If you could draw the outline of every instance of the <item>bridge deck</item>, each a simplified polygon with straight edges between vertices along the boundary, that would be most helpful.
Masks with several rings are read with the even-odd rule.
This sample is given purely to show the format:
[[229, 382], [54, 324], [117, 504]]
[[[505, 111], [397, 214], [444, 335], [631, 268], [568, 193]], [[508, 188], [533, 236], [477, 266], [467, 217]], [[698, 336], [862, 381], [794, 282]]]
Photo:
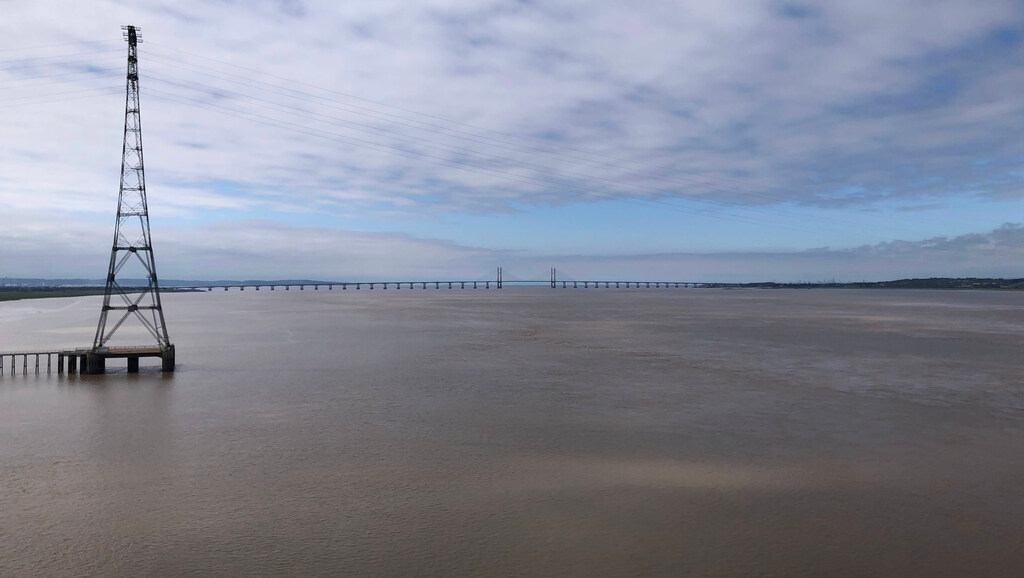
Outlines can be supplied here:
[[421, 281], [364, 281], [309, 283], [243, 283], [224, 285], [175, 286], [163, 288], [164, 292], [207, 292], [215, 289], [225, 291], [236, 289], [240, 291], [268, 289], [272, 291], [279, 289], [287, 291], [296, 288], [301, 291], [309, 289], [316, 291], [323, 290], [332, 291], [336, 289], [347, 290], [400, 289], [500, 289], [507, 285], [534, 286], [556, 288], [625, 288], [629, 289], [652, 288], [693, 288], [705, 286], [704, 283], [688, 281], [647, 281], [625, 280], [517, 280], [513, 281], [475, 280]]

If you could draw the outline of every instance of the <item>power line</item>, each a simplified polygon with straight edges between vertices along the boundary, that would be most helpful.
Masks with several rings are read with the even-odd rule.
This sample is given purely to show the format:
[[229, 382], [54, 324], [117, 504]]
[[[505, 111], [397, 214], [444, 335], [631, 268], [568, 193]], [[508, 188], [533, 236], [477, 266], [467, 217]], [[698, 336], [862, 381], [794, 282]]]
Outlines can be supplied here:
[[[82, 82], [81, 79], [65, 79], [50, 80], [47, 82], [32, 82], [14, 85], [9, 87], [5, 86], [4, 89], [9, 89], [12, 93], [21, 90], [35, 90], [40, 87], [56, 85], [65, 86], [88, 86], [89, 82]], [[95, 75], [87, 79], [89, 81], [99, 81], [108, 82], [115, 79], [120, 74], [111, 74], [107, 75]], [[40, 79], [51, 79], [62, 75], [54, 75], [50, 77], [40, 77]], [[0, 87], [6, 83], [0, 82]]]
[[[672, 199], [684, 199], [688, 202], [715, 206], [707, 209], [695, 210], [680, 206], [656, 195], [658, 191], [645, 189], [624, 184], [611, 178], [580, 173], [575, 171], [568, 171], [560, 166], [566, 164], [604, 169], [617, 169], [621, 172], [642, 177], [646, 180], [688, 187], [704, 187], [719, 191], [737, 193], [749, 198], [760, 198], [769, 201], [773, 199], [771, 195], [748, 189], [724, 184], [730, 182], [740, 182], [726, 178], [721, 178], [716, 181], [690, 179], [689, 182], [661, 174], [651, 174], [645, 171], [623, 165], [598, 161], [598, 159], [608, 159], [616, 162], [620, 161], [611, 156], [588, 152], [557, 145], [545, 140], [503, 132], [426, 113], [422, 113], [373, 100], [266, 73], [253, 69], [198, 55], [191, 55], [229, 67], [247, 71], [287, 82], [292, 85], [306, 86], [316, 90], [375, 105], [408, 114], [434, 120], [424, 121], [366, 106], [345, 102], [336, 98], [315, 94], [233, 73], [220, 70], [169, 56], [153, 55], [157, 58], [207, 72], [194, 72], [233, 85], [241, 85], [267, 93], [321, 105], [326, 102], [341, 108], [347, 112], [388, 123], [382, 127], [329, 116], [319, 113], [310, 113], [315, 117], [327, 119], [329, 124], [337, 126], [342, 125], [365, 132], [371, 132], [382, 138], [390, 138], [444, 152], [461, 155], [480, 162], [510, 165], [529, 166], [539, 170], [539, 174], [551, 174], [546, 180], [535, 176], [526, 176], [486, 167], [462, 160], [453, 161], [442, 157], [407, 152], [395, 147], [361, 139], [341, 136], [335, 133], [331, 133], [317, 129], [311, 129], [301, 124], [275, 119], [269, 116], [243, 112], [233, 109], [214, 110], [207, 104], [198, 99], [189, 99], [193, 105], [205, 107], [221, 114], [231, 115], [251, 121], [324, 138], [329, 138], [357, 146], [368, 148], [460, 170], [474, 172], [492, 177], [548, 187], [552, 184], [552, 176], [570, 181], [599, 182], [603, 185], [597, 190], [589, 190], [590, 195], [602, 198], [655, 204], [675, 210], [715, 218], [726, 218], [722, 216], [732, 216], [731, 220], [742, 220], [746, 218], [746, 222], [751, 222], [748, 217], [727, 212], [728, 208], [737, 206], [718, 199], [709, 199], [702, 196], [694, 197], [673, 195]], [[303, 116], [298, 111], [305, 113], [303, 109], [250, 94], [219, 88], [213, 92], [230, 92], [252, 101], [256, 101], [255, 107], [287, 114]], [[556, 166], [500, 156], [482, 156], [476, 144], [497, 148], [544, 160], [555, 160]], [[430, 137], [414, 136], [404, 133], [396, 128], [400, 126], [417, 131], [441, 131], [445, 136], [456, 140], [474, 143], [471, 149], [464, 149]], [[31, 65], [23, 64], [0, 69], [0, 71], [24, 68], [66, 66], [87, 66], [104, 57], [101, 57], [82, 62], [50, 62]], [[119, 50], [104, 51], [100, 50], [70, 55], [47, 56], [34, 59], [16, 59], [4, 61], [0, 63], [22, 63], [33, 60], [51, 60], [72, 57], [83, 56], [88, 54], [101, 55], [107, 52], [119, 52]], [[777, 209], [750, 205], [740, 207], [745, 212], [768, 212], [776, 218], [780, 216], [792, 217]], [[208, 86], [184, 80], [179, 86], [186, 90], [198, 91], [208, 94], [212, 91]], [[0, 108], [47, 102], [53, 102], [91, 98], [100, 94], [90, 96], [74, 97], [7, 105]], [[87, 70], [32, 77], [27, 80], [61, 77], [67, 75], [77, 75], [92, 72]], [[512, 144], [508, 139], [539, 144], [541, 148], [527, 148], [522, 145]], [[103, 88], [96, 88], [54, 94], [56, 95], [75, 94], [92, 90], [108, 90]], [[850, 226], [849, 222], [823, 217], [821, 221], [830, 221]], [[585, 188], [576, 191], [583, 199], [589, 195]], [[620, 195], [630, 190], [644, 196]], [[479, 134], [481, 132], [505, 137], [505, 140], [490, 136]], [[567, 155], [565, 151], [578, 152], [585, 156]], [[110, 41], [98, 41], [94, 43], [72, 43], [63, 45], [104, 43]], [[610, 191], [610, 184], [617, 189], [613, 192], [602, 193], [598, 190]], [[465, 127], [479, 132], [475, 133], [455, 127]], [[170, 49], [178, 53], [191, 54], [177, 49]], [[168, 82], [157, 74], [154, 79]], [[6, 81], [13, 84], [27, 79]], [[286, 124], [284, 126], [271, 124], [267, 121]], [[447, 126], [433, 121], [437, 121], [455, 126]], [[864, 225], [855, 225], [856, 228], [864, 229]], [[2, 102], [9, 102], [19, 100], [14, 98]], [[180, 77], [167, 76], [181, 81]], [[173, 93], [163, 93], [173, 98]], [[238, 116], [245, 113], [251, 117]], [[713, 211], [721, 215], [712, 215]]]
[[[499, 135], [502, 137], [522, 140], [543, 146], [547, 155], [555, 154], [566, 160], [598, 168], [605, 168], [611, 166], [607, 161], [611, 160], [621, 165], [621, 159], [554, 144], [543, 140], [499, 131], [448, 119], [435, 115], [413, 111], [373, 100], [291, 79], [260, 72], [253, 69], [224, 62], [199, 55], [194, 55], [200, 58], [217, 62], [229, 67], [253, 72], [288, 82], [290, 84], [307, 86], [322, 91], [416, 115]], [[331, 102], [350, 109], [357, 114], [391, 118], [402, 123], [411, 123], [421, 130], [441, 130], [510, 150], [527, 151], [534, 155], [533, 149], [525, 149], [488, 136], [476, 134], [445, 126], [412, 119], [367, 107], [356, 105], [338, 100], [297, 90], [293, 88], [256, 80], [251, 77], [231, 73], [167, 56], [153, 55], [158, 59], [164, 59], [191, 67], [216, 73], [207, 75], [226, 82], [234, 82], [224, 77], [229, 76], [245, 80], [250, 87], [260, 89], [259, 85], [263, 85], [309, 98]], [[722, 181], [741, 182], [725, 177], [713, 183], [704, 180], [703, 184], [711, 184], [728, 190], [730, 187], [722, 187]], [[564, 154], [567, 151], [593, 156], [594, 160]], [[754, 193], [749, 188], [739, 189], [732, 189], [747, 194]], [[641, 169], [628, 169], [637, 174], [645, 174]]]
[[111, 95], [120, 92], [120, 88], [115, 89], [109, 89], [89, 95], [65, 98], [51, 99], [47, 99], [45, 98], [41, 100], [37, 99], [25, 102], [0, 106], [0, 108], [10, 108], [35, 105], [82, 100], [92, 98]]
[[118, 41], [108, 40], [95, 40], [93, 41], [84, 41], [46, 45], [27, 47], [20, 47], [4, 49], [0, 49], [0, 52], [22, 51], [33, 52], [40, 50], [57, 47], [74, 46], [96, 44], [113, 44]]
[[[297, 107], [279, 104], [269, 100], [227, 89], [210, 87], [178, 78], [171, 80], [158, 75], [149, 74], [152, 79], [205, 94], [219, 96], [231, 94], [257, 103], [251, 106], [298, 116], [304, 119], [315, 117], [323, 117], [328, 124], [348, 126], [358, 130], [417, 144], [437, 150], [460, 154], [482, 162], [508, 162], [500, 157], [486, 157], [474, 152], [444, 144], [439, 144], [435, 141], [396, 133], [385, 128], [357, 123], [306, 111]], [[633, 186], [625, 186], [610, 178], [595, 176], [519, 160], [517, 165], [528, 166], [545, 171], [561, 172], [561, 177], [568, 177], [575, 180], [598, 181], [615, 187], [624, 192], [630, 190], [646, 196], [650, 195], [651, 191]], [[699, 214], [707, 216], [713, 212], [725, 212], [722, 206], [697, 210]], [[699, 204], [714, 204], [715, 201], [699, 198], [690, 200]], [[767, 212], [763, 207], [744, 207], [744, 211]], [[667, 206], [673, 205], [661, 198], [658, 203]], [[482, 169], [485, 168], [471, 163], [462, 163]], [[777, 217], [781, 212], [774, 209], [773, 214]], [[602, 198], [612, 198], [606, 195]]]
[[[197, 73], [215, 78], [219, 81], [234, 84], [238, 84], [280, 95], [310, 101], [326, 101], [343, 107], [350, 112], [373, 118], [387, 117], [395, 119], [397, 123], [414, 129], [439, 128], [461, 134], [464, 139], [533, 156], [540, 156], [542, 153], [502, 142], [495, 142], [493, 137], [482, 137], [466, 132], [439, 126], [348, 103], [283, 86], [252, 79], [251, 77], [226, 72], [172, 57], [156, 55], [156, 59], [163, 59], [195, 69], [213, 71], [217, 75], [201, 72]], [[601, 168], [619, 168], [646, 179], [684, 187], [698, 186], [716, 191], [737, 193], [745, 198], [761, 199], [766, 204], [777, 204], [773, 196], [746, 188], [726, 185], [721, 182], [691, 179], [684, 181], [676, 177], [649, 174], [637, 169], [616, 166], [605, 163], [598, 164], [589, 160], [566, 156], [560, 153], [543, 153], [544, 157], [556, 157], [559, 161]], [[708, 211], [722, 211], [724, 207], [736, 206], [721, 199], [709, 199], [702, 197], [687, 196], [687, 201], [717, 205]], [[743, 205], [744, 210], [792, 217], [777, 207], [773, 208], [759, 206]], [[306, 83], [272, 75], [265, 75], [271, 77], [289, 81], [290, 83], [308, 86], [330, 93], [334, 91]], [[818, 216], [818, 220], [849, 226], [849, 221], [828, 216]], [[199, 56], [201, 58], [218, 62], [226, 66], [261, 73], [253, 69]], [[359, 100], [375, 103], [380, 102], [342, 93], [337, 93]], [[450, 121], [490, 132], [499, 132], [472, 125]], [[386, 128], [374, 127], [371, 130], [395, 132]], [[550, 147], [551, 143], [527, 138]], [[407, 110], [380, 103], [383, 106], [411, 112]], [[240, 78], [243, 82], [232, 81], [229, 77]], [[246, 98], [257, 99], [259, 98], [244, 94]], [[432, 115], [424, 115], [433, 118], [442, 118]], [[558, 170], [546, 165], [549, 170]], [[858, 228], [864, 229], [864, 225], [857, 225]], [[517, 135], [508, 135], [518, 139]], [[349, 123], [354, 121], [342, 121]], [[726, 181], [730, 179], [720, 179]]]
[[[72, 94], [76, 94], [95, 91], [109, 91], [115, 88], [113, 87], [94, 87], [64, 92], [51, 92], [46, 95], [49, 96], [58, 96]], [[21, 100], [29, 100], [36, 102], [40, 97], [37, 95], [30, 95], [28, 96], [24, 96], [4, 99], [0, 99], [0, 102], [9, 102]]]
[[86, 75], [93, 75], [98, 78], [110, 78], [119, 77], [123, 71], [112, 69], [99, 71], [86, 69], [86, 70], [71, 71], [53, 74], [17, 78], [4, 80], [0, 80], [0, 85], [7, 86], [9, 85], [15, 88], [20, 88], [26, 85], [33, 87], [41, 85], [62, 83], [62, 81], [50, 83], [36, 83], [33, 81], [47, 79], [72, 77]]
[[[188, 103], [226, 115], [334, 141], [341, 142], [421, 161], [425, 160], [433, 164], [439, 164], [454, 169], [533, 184], [549, 185], [550, 181], [516, 175], [502, 171], [495, 171], [467, 163], [455, 163], [442, 158], [421, 153], [415, 154], [362, 139], [346, 137], [263, 115], [250, 113], [215, 104], [207, 103], [195, 98], [182, 96], [156, 89], [148, 89], [147, 92], [180, 104]], [[669, 210], [731, 221], [739, 221], [757, 225], [758, 220], [728, 212], [725, 216], [686, 209], [675, 204], [656, 199], [636, 197], [619, 197], [609, 193], [602, 193], [592, 189], [587, 193], [603, 199], [657, 205]], [[795, 230], [813, 231], [799, 227], [786, 227]], [[761, 221], [771, 224], [776, 224], [769, 221]]]
[[[28, 63], [36, 61], [59, 59], [73, 57], [71, 58], [76, 58], [91, 54], [106, 54], [119, 52], [119, 50], [101, 50], [103, 51], [81, 52], [70, 54], [43, 56], [11, 59], [0, 61], [0, 65], [13, 62], [24, 63]], [[4, 70], [6, 68], [0, 68], [0, 70]]]
[[[630, 170], [630, 173], [639, 175], [646, 179], [653, 180], [657, 180], [676, 185], [686, 185], [687, 188], [694, 183], [685, 183], [673, 178], [657, 175], [647, 174], [636, 171]], [[241, 95], [247, 98], [271, 102], [273, 101], [227, 89], [219, 88], [215, 90], [210, 89], [205, 86], [194, 83], [187, 83], [194, 86], [196, 90], [211, 93], [229, 92]], [[478, 142], [491, 144], [496, 147], [514, 151], [530, 156], [541, 156], [539, 153], [517, 147], [510, 147], [503, 143], [497, 143], [473, 139]], [[276, 88], [281, 88], [305, 97], [318, 98], [323, 98], [323, 97], [283, 87], [279, 87], [275, 85], [270, 85]], [[399, 134], [389, 128], [385, 128], [371, 125], [362, 125], [376, 132], [386, 132]], [[600, 165], [592, 163], [584, 163], [588, 166], [600, 168], [609, 168], [610, 165], [606, 164]], [[411, 137], [423, 141], [437, 142], [433, 139], [418, 137]], [[750, 191], [731, 189], [737, 192], [750, 195]], [[722, 190], [730, 190], [730, 188], [721, 186], [716, 184], [716, 188]], [[339, 121], [349, 124], [359, 124], [352, 121]], [[550, 170], [558, 170], [548, 165], [543, 165]], [[714, 184], [706, 181], [697, 184]], [[545, 154], [543, 158], [550, 158], [553, 156]], [[251, 84], [246, 85], [259, 89], [259, 87]], [[602, 177], [594, 177], [586, 175], [587, 178], [604, 178]], [[279, 91], [269, 91], [274, 93], [283, 94]], [[355, 114], [366, 115], [366, 113], [357, 112]], [[446, 144], [441, 144], [441, 147], [447, 147]], [[220, 76], [215, 78], [223, 80]], [[563, 157], [557, 160], [565, 160]], [[422, 128], [414, 126], [412, 128]], [[399, 138], [405, 138], [400, 135]], [[573, 161], [569, 161], [571, 165]]]
[[61, 66], [66, 67], [74, 67], [79, 66], [83, 67], [91, 65], [99, 60], [96, 59], [88, 59], [90, 60], [76, 61], [65, 61], [53, 63], [39, 64], [27, 64], [16, 66], [12, 66], [0, 67], [0, 72], [8, 72], [14, 70], [41, 68], [42, 66], [57, 67]]

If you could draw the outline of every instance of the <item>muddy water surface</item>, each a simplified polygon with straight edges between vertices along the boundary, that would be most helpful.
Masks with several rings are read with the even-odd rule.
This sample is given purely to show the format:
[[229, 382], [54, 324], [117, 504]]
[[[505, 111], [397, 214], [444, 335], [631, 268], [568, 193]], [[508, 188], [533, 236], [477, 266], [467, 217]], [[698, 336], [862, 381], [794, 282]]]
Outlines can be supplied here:
[[[1011, 576], [1024, 570], [1024, 293], [899, 291], [552, 290], [523, 288], [496, 290], [222, 292], [166, 295], [164, 305], [179, 364], [175, 374], [126, 374], [118, 361], [107, 376], [8, 375], [0, 379], [0, 576], [216, 575], [859, 576]], [[0, 303], [0, 351], [86, 345], [92, 338], [101, 297]]]

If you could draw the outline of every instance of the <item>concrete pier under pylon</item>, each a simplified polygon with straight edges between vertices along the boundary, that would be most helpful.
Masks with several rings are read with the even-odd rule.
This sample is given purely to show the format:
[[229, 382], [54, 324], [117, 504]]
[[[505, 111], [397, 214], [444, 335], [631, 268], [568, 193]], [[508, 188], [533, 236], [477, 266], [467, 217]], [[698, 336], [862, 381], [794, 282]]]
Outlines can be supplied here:
[[85, 361], [82, 367], [83, 373], [92, 374], [100, 374], [105, 373], [107, 359], [118, 359], [122, 358], [127, 360], [127, 372], [136, 373], [139, 369], [139, 358], [161, 358], [161, 368], [163, 372], [173, 372], [175, 364], [175, 349], [172, 344], [162, 348], [158, 346], [137, 346], [103, 347], [87, 350], [84, 355]]

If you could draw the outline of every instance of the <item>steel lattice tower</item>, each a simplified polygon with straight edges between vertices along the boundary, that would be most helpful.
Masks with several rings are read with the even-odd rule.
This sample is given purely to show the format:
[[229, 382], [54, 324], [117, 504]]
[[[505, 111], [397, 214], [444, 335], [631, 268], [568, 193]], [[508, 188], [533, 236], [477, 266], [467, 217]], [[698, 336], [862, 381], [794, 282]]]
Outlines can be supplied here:
[[[122, 158], [117, 216], [102, 309], [93, 344], [94, 351], [106, 346], [114, 334], [127, 320], [134, 318], [155, 338], [160, 349], [173, 351], [165, 324], [151, 239], [145, 184], [139, 97], [137, 44], [142, 42], [139, 29], [133, 26], [123, 26], [124, 36], [128, 43], [126, 100]], [[148, 281], [145, 287], [130, 286], [126, 289], [118, 282], [139, 274]], [[108, 328], [108, 315], [114, 311], [114, 324]]]

